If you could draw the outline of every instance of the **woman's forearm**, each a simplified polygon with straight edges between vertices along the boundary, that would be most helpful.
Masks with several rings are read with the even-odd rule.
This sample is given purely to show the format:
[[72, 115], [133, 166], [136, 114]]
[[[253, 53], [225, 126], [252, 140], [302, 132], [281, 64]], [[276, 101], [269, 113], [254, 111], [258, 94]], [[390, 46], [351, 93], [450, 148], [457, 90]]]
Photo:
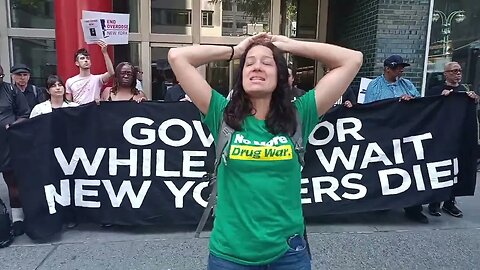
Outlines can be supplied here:
[[232, 47], [226, 46], [204, 45], [199, 45], [197, 46], [193, 46], [174, 48], [170, 49], [168, 57], [170, 62], [174, 62], [180, 60], [186, 61], [194, 67], [198, 67], [213, 61], [229, 60], [232, 53]]
[[325, 43], [310, 42], [294, 40], [292, 39], [286, 46], [287, 51], [295, 55], [313, 59], [317, 60], [323, 63], [328, 67], [332, 69], [351, 63], [352, 64], [357, 64], [362, 61], [362, 53], [358, 51], [353, 50]]

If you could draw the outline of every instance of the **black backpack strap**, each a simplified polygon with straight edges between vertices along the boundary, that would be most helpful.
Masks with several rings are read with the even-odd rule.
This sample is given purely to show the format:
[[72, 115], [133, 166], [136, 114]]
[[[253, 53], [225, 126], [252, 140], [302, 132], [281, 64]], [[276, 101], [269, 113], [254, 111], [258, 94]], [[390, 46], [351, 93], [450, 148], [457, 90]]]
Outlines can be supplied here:
[[302, 120], [297, 110], [295, 111], [296, 115], [296, 119], [297, 123], [296, 130], [292, 137], [291, 136], [292, 144], [293, 142], [295, 148], [295, 152], [297, 153], [300, 164], [303, 168], [305, 164], [304, 158], [305, 152], [305, 148], [303, 145], [302, 123]]
[[209, 196], [207, 205], [203, 213], [195, 232], [195, 238], [199, 238], [200, 234], [204, 227], [207, 221], [211, 211], [213, 210], [216, 204], [217, 200], [217, 181], [216, 183], [218, 168], [222, 160], [227, 161], [228, 153], [228, 146], [231, 140], [234, 130], [234, 129], [227, 125], [225, 121], [222, 120], [216, 144], [215, 143], [216, 150], [215, 148], [216, 155], [213, 173], [210, 176], [210, 181], [209, 185], [212, 185], [212, 190]]

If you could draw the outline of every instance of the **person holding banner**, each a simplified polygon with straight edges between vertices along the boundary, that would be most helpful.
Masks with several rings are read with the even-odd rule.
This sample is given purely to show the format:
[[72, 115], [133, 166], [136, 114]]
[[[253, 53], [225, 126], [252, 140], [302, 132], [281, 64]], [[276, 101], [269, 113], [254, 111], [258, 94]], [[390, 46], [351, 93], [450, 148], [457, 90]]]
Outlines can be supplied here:
[[103, 54], [107, 70], [104, 74], [96, 75], [91, 74], [90, 70], [91, 68], [91, 62], [89, 53], [85, 48], [81, 48], [75, 53], [74, 58], [75, 63], [79, 68], [79, 74], [66, 80], [66, 96], [68, 100], [80, 104], [85, 104], [100, 99], [100, 93], [103, 86], [115, 73], [113, 65], [107, 50], [107, 44], [102, 41], [98, 41], [97, 43], [100, 47]]
[[[51, 75], [47, 77], [46, 86], [47, 91], [46, 91], [45, 95], [47, 99], [46, 101], [36, 105], [32, 110], [30, 117], [31, 118], [44, 114], [50, 113], [55, 109], [69, 107], [75, 107], [79, 105], [66, 99], [65, 85], [60, 77], [56, 75]], [[65, 219], [66, 227], [70, 229], [76, 227], [78, 224], [76, 218], [73, 214], [68, 214], [70, 215], [65, 215]]]
[[[393, 55], [384, 60], [384, 73], [369, 83], [366, 91], [364, 103], [368, 103], [389, 98], [400, 98], [400, 100], [410, 100], [421, 95], [410, 80], [401, 77], [403, 76], [404, 68], [410, 66], [410, 64], [406, 63], [400, 55]], [[422, 213], [423, 209], [422, 205], [417, 205], [405, 208], [405, 216], [409, 219], [416, 222], [427, 224], [429, 221], [427, 217]]]
[[[221, 124], [225, 123], [235, 130], [225, 155], [217, 169], [218, 193], [214, 224], [210, 240], [210, 254], [208, 260], [208, 269], [249, 269], [253, 267], [267, 267], [271, 269], [311, 269], [310, 261], [306, 248], [300, 191], [301, 167], [290, 136], [295, 133], [298, 118], [301, 122], [304, 147], [309, 135], [318, 122], [319, 117], [331, 108], [356, 75], [362, 63], [362, 53], [328, 44], [294, 40], [284, 36], [262, 33], [247, 38], [235, 46], [201, 45], [169, 49], [168, 59], [182, 87], [204, 116], [203, 120], [210, 129], [217, 143]], [[333, 70], [318, 82], [314, 89], [292, 102], [288, 80], [287, 64], [283, 52], [313, 59], [327, 64]], [[239, 59], [240, 67], [230, 101], [210, 86], [202, 75], [197, 71], [196, 67], [215, 61]], [[278, 155], [272, 156], [272, 150]]]
[[[465, 92], [470, 98], [474, 100], [478, 103], [480, 98], [474, 91], [470, 91], [468, 85], [460, 83], [462, 79], [462, 68], [458, 62], [449, 62], [445, 64], [444, 69], [445, 83], [441, 85], [436, 86], [429, 88], [431, 89], [427, 92], [431, 95], [440, 95], [447, 96], [454, 92]], [[456, 196], [452, 195], [449, 200], [444, 201], [441, 209], [445, 212], [454, 217], [462, 217], [463, 213], [456, 205], [455, 197]], [[433, 216], [441, 216], [440, 207], [442, 202], [433, 202], [428, 205], [429, 213]]]
[[384, 60], [384, 73], [373, 80], [369, 84], [366, 91], [364, 103], [367, 103], [390, 98], [395, 98], [399, 97], [404, 100], [409, 100], [415, 97], [419, 97], [420, 95], [418, 91], [411, 81], [402, 77], [403, 76], [404, 68], [410, 66], [410, 64], [406, 63], [400, 55], [393, 55]]
[[137, 80], [137, 74], [135, 67], [131, 63], [127, 62], [122, 62], [117, 65], [115, 70], [115, 74], [114, 78], [113, 87], [109, 89], [105, 89], [102, 93], [101, 99], [105, 101], [135, 101], [140, 102], [148, 99], [143, 92], [136, 88]]
[[8, 188], [10, 204], [12, 211], [12, 219], [13, 223], [12, 228], [14, 236], [18, 236], [24, 234], [24, 225], [23, 223], [24, 217], [17, 184], [18, 180], [11, 166], [9, 147], [7, 141], [6, 130], [13, 124], [23, 121], [28, 118], [30, 111], [29, 105], [26, 98], [19, 88], [17, 88], [8, 83], [3, 81], [5, 75], [3, 69], [0, 65], [0, 124], [1, 134], [0, 147], [0, 171]]

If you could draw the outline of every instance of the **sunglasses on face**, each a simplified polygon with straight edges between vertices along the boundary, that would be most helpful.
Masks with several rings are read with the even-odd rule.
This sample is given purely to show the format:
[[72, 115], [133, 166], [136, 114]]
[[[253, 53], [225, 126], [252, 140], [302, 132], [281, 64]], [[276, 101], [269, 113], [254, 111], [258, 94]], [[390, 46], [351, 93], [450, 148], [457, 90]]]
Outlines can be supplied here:
[[462, 73], [462, 69], [453, 69], [452, 70], [448, 70], [446, 71], [454, 74], [461, 73]]

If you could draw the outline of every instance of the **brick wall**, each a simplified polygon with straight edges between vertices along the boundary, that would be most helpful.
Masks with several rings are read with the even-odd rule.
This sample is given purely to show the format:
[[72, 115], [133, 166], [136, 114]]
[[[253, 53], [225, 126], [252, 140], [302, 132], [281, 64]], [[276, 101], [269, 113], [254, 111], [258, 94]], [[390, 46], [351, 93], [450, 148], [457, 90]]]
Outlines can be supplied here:
[[[405, 77], [411, 80], [420, 91], [422, 81], [430, 0], [361, 0], [357, 1], [343, 0], [330, 0], [327, 42], [362, 51], [364, 55], [364, 64], [357, 77], [375, 77], [383, 73], [383, 60], [393, 54], [398, 54], [408, 61], [412, 66], [405, 69]], [[354, 84], [359, 84], [357, 79]]]
[[377, 31], [378, 0], [360, 0], [356, 1], [344, 0], [331, 0], [329, 3], [329, 14], [327, 36], [327, 42], [353, 49], [361, 51], [364, 55], [364, 63], [357, 77], [370, 77], [374, 76], [374, 63], [376, 55], [376, 43], [375, 43]]
[[399, 54], [412, 66], [405, 68], [404, 76], [412, 81], [419, 91], [421, 90], [426, 47], [426, 40], [429, 14], [430, 0], [379, 0], [378, 7], [378, 25], [377, 32], [375, 62], [375, 74], [381, 74], [383, 70], [383, 60], [391, 54]]

